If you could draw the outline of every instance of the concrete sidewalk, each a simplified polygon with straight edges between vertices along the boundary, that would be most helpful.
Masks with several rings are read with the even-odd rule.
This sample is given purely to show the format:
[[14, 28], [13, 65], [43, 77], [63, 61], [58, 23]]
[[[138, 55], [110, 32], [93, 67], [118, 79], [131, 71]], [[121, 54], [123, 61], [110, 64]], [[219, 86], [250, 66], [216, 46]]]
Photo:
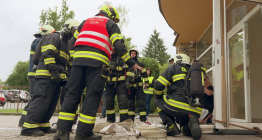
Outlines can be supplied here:
[[[47, 134], [44, 136], [40, 137], [36, 137], [20, 136], [21, 128], [18, 127], [18, 122], [20, 118], [20, 116], [13, 116], [4, 115], [0, 116], [0, 140], [7, 140], [5, 139], [14, 140], [53, 140], [53, 135], [55, 134]], [[262, 140], [262, 139], [257, 137], [253, 135], [224, 135], [208, 134], [203, 134], [201, 140], [222, 140], [220, 139], [227, 140]], [[103, 136], [103, 140], [192, 140], [192, 138], [191, 137], [187, 137], [183, 135], [178, 136], [174, 137], [169, 137], [161, 139], [149, 139], [141, 137], [137, 139], [133, 136], [123, 137], [118, 137], [114, 135], [101, 135]], [[151, 123], [158, 123], [161, 121], [159, 117], [151, 117], [147, 120]], [[101, 119], [97, 116], [96, 123], [105, 123], [107, 119]], [[55, 123], [56, 122], [58, 118], [57, 116], [53, 116], [50, 122]], [[71, 133], [71, 140], [73, 140], [75, 135], [76, 134]], [[203, 130], [204, 132], [210, 131], [210, 129], [208, 130]], [[119, 119], [117, 116], [117, 121], [119, 121]], [[135, 121], [139, 121], [138, 119]]]

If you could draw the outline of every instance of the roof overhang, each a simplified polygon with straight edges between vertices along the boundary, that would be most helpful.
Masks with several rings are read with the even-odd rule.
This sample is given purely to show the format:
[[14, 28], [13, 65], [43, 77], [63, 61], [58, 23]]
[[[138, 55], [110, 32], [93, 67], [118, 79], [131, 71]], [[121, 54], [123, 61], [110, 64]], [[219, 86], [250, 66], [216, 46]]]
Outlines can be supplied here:
[[[190, 43], [190, 41], [192, 41], [197, 42], [201, 37], [210, 25], [212, 23], [213, 17], [213, 7], [212, 0], [158, 0], [159, 6], [160, 11], [170, 27], [174, 30], [174, 35], [176, 35], [176, 38], [172, 46], [176, 46], [181, 43]], [[246, 0], [244, 1], [262, 3], [262, 0]], [[227, 6], [231, 4], [234, 0], [227, 0], [226, 3]]]

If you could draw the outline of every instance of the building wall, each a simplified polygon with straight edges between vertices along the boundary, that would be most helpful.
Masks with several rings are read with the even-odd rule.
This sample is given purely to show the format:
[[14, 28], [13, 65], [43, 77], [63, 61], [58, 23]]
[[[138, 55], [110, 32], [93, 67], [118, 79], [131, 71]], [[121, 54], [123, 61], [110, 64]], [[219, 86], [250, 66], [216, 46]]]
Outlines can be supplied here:
[[189, 43], [180, 43], [178, 47], [177, 48], [177, 54], [182, 54], [180, 53], [187, 54], [189, 56], [191, 61], [196, 59], [196, 44], [192, 45], [194, 46], [190, 48], [189, 46], [192, 44]]

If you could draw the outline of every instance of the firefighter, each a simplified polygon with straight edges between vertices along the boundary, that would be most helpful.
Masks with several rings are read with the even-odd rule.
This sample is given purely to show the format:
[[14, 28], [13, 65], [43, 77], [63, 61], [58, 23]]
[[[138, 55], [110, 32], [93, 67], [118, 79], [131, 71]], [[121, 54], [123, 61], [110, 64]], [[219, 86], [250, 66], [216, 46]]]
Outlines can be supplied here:
[[125, 78], [126, 68], [127, 68], [124, 62], [118, 54], [114, 53], [113, 53], [111, 57], [111, 59], [109, 63], [109, 67], [111, 67], [112, 71], [112, 73], [110, 74], [106, 83], [106, 106], [107, 122], [111, 122], [114, 123], [115, 121], [115, 96], [117, 95], [118, 100], [118, 104], [120, 116], [120, 122], [124, 121], [124, 120], [128, 119], [128, 113], [127, 94], [127, 90], [125, 87]]
[[[146, 114], [146, 119], [148, 119], [148, 117], [150, 110], [150, 105], [151, 99], [153, 95], [154, 85], [154, 78], [151, 74], [151, 70], [152, 69], [148, 68], [146, 70], [148, 77], [149, 83], [149, 87], [148, 89], [144, 89], [145, 97]], [[143, 77], [143, 87], [145, 87], [145, 81]], [[137, 115], [136, 119], [140, 118], [139, 114], [140, 114], [138, 109], [138, 117]]]
[[[55, 29], [49, 25], [43, 25], [34, 35], [36, 38], [32, 43], [30, 51], [29, 67], [28, 69], [29, 85], [29, 89], [31, 98], [32, 98], [34, 94], [35, 80], [35, 72], [34, 65], [32, 60], [40, 40], [42, 36], [42, 35], [50, 33]], [[22, 113], [22, 115], [19, 121], [19, 127], [22, 127], [24, 123], [27, 113], [28, 108], [32, 100], [30, 99], [28, 103], [24, 109]]]
[[147, 89], [149, 88], [149, 84], [148, 77], [146, 70], [144, 67], [144, 65], [142, 62], [138, 61], [139, 54], [137, 49], [130, 49], [129, 53], [132, 58], [136, 63], [138, 65], [144, 68], [141, 70], [134, 69], [129, 67], [126, 76], [126, 88], [130, 90], [130, 92], [128, 95], [128, 111], [129, 119], [132, 119], [134, 122], [135, 112], [135, 100], [137, 100], [138, 104], [138, 108], [141, 122], [146, 122], [146, 118], [145, 99], [145, 94], [143, 90], [143, 85], [142, 76], [144, 79], [145, 85], [145, 89]]
[[69, 20], [65, 22], [65, 23], [61, 32], [55, 32], [42, 36], [37, 52], [41, 49], [41, 54], [36, 54], [33, 59], [40, 57], [37, 67], [36, 74], [36, 82], [35, 93], [33, 97], [32, 102], [29, 107], [26, 120], [21, 131], [21, 135], [32, 136], [42, 136], [47, 132], [51, 133], [55, 133], [56, 131], [50, 127], [49, 121], [52, 116], [54, 112], [59, 98], [61, 87], [67, 80], [66, 75], [66, 67], [69, 62], [69, 58], [68, 45], [70, 39], [73, 35], [73, 26], [74, 20]]
[[[174, 58], [175, 64], [167, 68], [155, 82], [154, 89], [154, 93], [156, 97], [155, 99], [155, 103], [158, 108], [158, 111], [164, 125], [166, 125], [167, 133], [168, 136], [172, 136], [179, 135], [182, 131], [184, 135], [192, 136], [194, 140], [200, 139], [202, 135], [202, 131], [198, 123], [198, 119], [201, 113], [202, 109], [198, 107], [194, 107], [190, 105], [185, 95], [186, 93], [185, 84], [185, 79], [187, 75], [187, 71], [189, 70], [190, 66], [190, 59], [187, 55], [183, 54], [177, 54]], [[163, 92], [165, 87], [170, 84], [167, 96], [163, 96]], [[180, 131], [175, 122], [174, 118], [179, 119], [180, 125]], [[186, 87], [188, 89], [190, 87]], [[189, 85], [191, 84], [186, 84]]]
[[172, 65], [174, 64], [174, 59], [171, 57], [169, 60], [169, 64]]
[[75, 139], [78, 140], [101, 140], [101, 136], [93, 134], [92, 130], [93, 130], [96, 118], [96, 113], [98, 109], [104, 87], [110, 71], [108, 65], [111, 58], [112, 48], [123, 60], [129, 67], [133, 67], [139, 69], [143, 69], [136, 64], [130, 57], [124, 44], [123, 36], [121, 35], [120, 30], [116, 23], [119, 22], [119, 15], [115, 9], [115, 8], [109, 5], [104, 5], [97, 15], [88, 19], [83, 21], [75, 32], [75, 45], [74, 43], [75, 50], [70, 79], [67, 84], [67, 91], [58, 120], [58, 131], [54, 137], [54, 140], [69, 140], [69, 134], [72, 123], [76, 114], [77, 107], [80, 102], [83, 90], [86, 86], [86, 95], [83, 103], [83, 107], [80, 114]]

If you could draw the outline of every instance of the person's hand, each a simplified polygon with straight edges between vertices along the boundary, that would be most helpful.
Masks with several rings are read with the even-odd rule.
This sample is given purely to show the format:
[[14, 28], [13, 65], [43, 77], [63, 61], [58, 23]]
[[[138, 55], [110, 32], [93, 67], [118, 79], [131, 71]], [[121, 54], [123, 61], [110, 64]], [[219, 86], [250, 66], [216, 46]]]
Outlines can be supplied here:
[[136, 69], [138, 69], [142, 71], [143, 67], [141, 67], [136, 64], [131, 68], [134, 69], [134, 73]]
[[61, 82], [61, 78], [59, 73], [57, 72], [53, 72], [55, 73], [51, 73], [51, 80], [56, 83], [60, 83]]
[[129, 90], [130, 90], [130, 84], [132, 83], [128, 82], [125, 82], [125, 88]]

